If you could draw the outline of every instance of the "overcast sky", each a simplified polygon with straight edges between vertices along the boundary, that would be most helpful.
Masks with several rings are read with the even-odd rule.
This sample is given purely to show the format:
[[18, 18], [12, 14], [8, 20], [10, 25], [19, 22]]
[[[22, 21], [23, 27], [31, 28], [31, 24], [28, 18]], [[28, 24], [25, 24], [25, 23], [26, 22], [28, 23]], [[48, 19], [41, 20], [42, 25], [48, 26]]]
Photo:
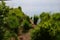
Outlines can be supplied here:
[[16, 7], [21, 6], [24, 13], [30, 16], [33, 16], [35, 14], [40, 14], [42, 12], [59, 12], [60, 10], [60, 0], [10, 0], [12, 1], [8, 1], [6, 2], [8, 6], [12, 7]]

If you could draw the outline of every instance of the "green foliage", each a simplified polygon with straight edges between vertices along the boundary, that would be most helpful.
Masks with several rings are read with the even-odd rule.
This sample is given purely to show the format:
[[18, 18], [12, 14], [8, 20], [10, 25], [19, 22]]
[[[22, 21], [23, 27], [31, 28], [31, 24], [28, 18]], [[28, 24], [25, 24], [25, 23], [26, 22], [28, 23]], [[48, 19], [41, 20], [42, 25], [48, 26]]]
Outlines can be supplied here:
[[4, 35], [4, 32], [1, 28], [0, 30], [0, 40], [2, 40]]
[[40, 15], [40, 19], [44, 21], [46, 21], [50, 19], [50, 13], [46, 13], [44, 12]]
[[23, 32], [27, 32], [32, 26], [29, 22], [30, 21], [24, 20], [22, 24], [23, 26], [22, 25], [23, 31]]
[[10, 40], [10, 39], [12, 36], [16, 38], [18, 36], [14, 36], [18, 34], [18, 30], [20, 26], [22, 21], [23, 21], [24, 14], [19, 6], [19, 8], [12, 8], [12, 9], [5, 5], [5, 2], [2, 1], [0, 4], [0, 40]]
[[[3, 40], [5, 31], [4, 23], [5, 25], [5, 19], [8, 13], [9, 9], [9, 7], [6, 7], [4, 2], [2, 0], [2, 3], [0, 5], [0, 40]], [[7, 10], [8, 10], [8, 11], [7, 12]]]
[[[60, 20], [59, 20], [60, 19], [60, 14], [58, 13], [50, 15], [45, 13], [40, 15], [41, 20], [37, 27], [36, 27], [36, 29], [33, 30], [31, 34], [31, 40], [60, 40], [60, 34], [59, 34], [60, 33]], [[47, 19], [48, 19], [48, 20]], [[46, 21], [47, 20], [47, 21]], [[58, 36], [59, 35], [59, 36]]]
[[38, 21], [39, 17], [35, 15], [34, 18], [34, 24], [36, 25]]
[[17, 28], [19, 25], [19, 21], [16, 16], [9, 16], [7, 22], [9, 26], [9, 28], [14, 29], [12, 28]]
[[11, 33], [8, 31], [7, 30], [4, 34], [4, 40], [9, 40], [10, 36], [11, 38]]
[[60, 19], [60, 13], [56, 13], [52, 15], [52, 16], [55, 21], [59, 21]]

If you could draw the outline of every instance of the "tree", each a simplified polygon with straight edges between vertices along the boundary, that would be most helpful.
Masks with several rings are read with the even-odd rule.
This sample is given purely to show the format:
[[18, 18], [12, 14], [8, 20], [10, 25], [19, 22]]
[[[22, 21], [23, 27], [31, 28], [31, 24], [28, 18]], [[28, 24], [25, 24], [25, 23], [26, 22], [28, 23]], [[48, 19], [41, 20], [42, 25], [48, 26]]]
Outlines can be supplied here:
[[[53, 14], [52, 15], [49, 15], [49, 18], [48, 17], [47, 14], [42, 14], [42, 15], [40, 15], [41, 16], [41, 22], [37, 25], [37, 27], [32, 31], [32, 33], [31, 33], [31, 40], [60, 40], [59, 38], [60, 38], [60, 34], [59, 33], [60, 33], [60, 30], [59, 29], [60, 29], [60, 20], [59, 19], [60, 19], [60, 14], [59, 13]], [[43, 15], [45, 15], [44, 17]], [[48, 20], [47, 20], [48, 19]], [[57, 20], [58, 20], [58, 21]], [[59, 33], [58, 32], [59, 32]], [[59, 35], [59, 36], [58, 36]]]
[[[9, 40], [7, 39], [11, 40], [9, 39], [14, 35], [15, 38], [18, 33], [18, 30], [21, 24], [21, 23], [23, 20], [24, 15], [20, 7], [18, 8], [12, 8], [12, 9], [7, 6], [6, 6], [4, 1], [3, 0], [1, 4], [0, 2], [0, 32], [1, 36], [0, 34], [0, 40]], [[22, 20], [22, 21], [21, 22], [21, 20]], [[19, 29], [19, 31], [20, 31], [20, 30]], [[9, 36], [9, 37], [8, 38], [8, 36]]]
[[0, 40], [3, 40], [5, 31], [6, 30], [4, 26], [5, 24], [5, 18], [6, 18], [9, 11], [9, 7], [7, 6], [5, 6], [5, 2], [2, 1], [2, 3], [0, 3], [0, 32], [1, 30], [0, 35]]
[[42, 12], [40, 15], [40, 19], [44, 21], [46, 21], [50, 19], [50, 13], [46, 12]]
[[34, 24], [36, 25], [38, 21], [39, 17], [35, 15], [34, 16], [33, 20], [34, 18]]

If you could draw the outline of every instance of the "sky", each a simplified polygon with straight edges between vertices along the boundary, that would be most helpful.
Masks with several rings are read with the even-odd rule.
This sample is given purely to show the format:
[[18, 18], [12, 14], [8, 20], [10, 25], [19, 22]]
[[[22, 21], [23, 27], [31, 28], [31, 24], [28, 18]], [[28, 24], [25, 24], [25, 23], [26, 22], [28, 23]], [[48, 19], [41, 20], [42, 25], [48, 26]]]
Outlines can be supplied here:
[[11, 7], [16, 7], [21, 6], [22, 9], [24, 13], [30, 16], [37, 15], [38, 15], [42, 12], [60, 12], [60, 0], [9, 0], [11, 1], [7, 1], [6, 4], [7, 5]]

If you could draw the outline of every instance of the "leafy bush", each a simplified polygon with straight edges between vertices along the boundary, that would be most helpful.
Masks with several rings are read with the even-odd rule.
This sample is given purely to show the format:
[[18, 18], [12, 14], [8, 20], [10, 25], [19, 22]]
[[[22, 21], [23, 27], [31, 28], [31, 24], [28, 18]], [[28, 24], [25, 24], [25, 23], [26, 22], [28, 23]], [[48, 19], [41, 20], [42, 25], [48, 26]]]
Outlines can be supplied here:
[[7, 19], [8, 23], [8, 24], [11, 29], [16, 28], [19, 26], [19, 19], [18, 21], [17, 17], [13, 16], [9, 16], [8, 21]]
[[[31, 33], [31, 40], [60, 40], [59, 38], [60, 38], [60, 34], [59, 33], [60, 33], [60, 21], [59, 21], [60, 16], [59, 15], [57, 16], [57, 15], [55, 16], [55, 14], [49, 15], [50, 16], [50, 18], [46, 18], [47, 14], [44, 16], [44, 20], [43, 20], [43, 16], [41, 17], [42, 20], [40, 21], [40, 24], [38, 24], [38, 26], [36, 27], [37, 28], [32, 31], [32, 33]], [[57, 20], [56, 20], [56, 17], [59, 17], [59, 18], [57, 18]], [[49, 19], [49, 20], [45, 21], [46, 19]], [[44, 15], [43, 13], [42, 15]], [[54, 16], [51, 16], [54, 15]], [[40, 15], [41, 16], [41, 15]], [[54, 16], [55, 16], [55, 17]], [[55, 19], [54, 19], [55, 18]], [[59, 32], [59, 33], [58, 32]], [[59, 35], [59, 36], [58, 36]]]
[[22, 25], [23, 31], [23, 32], [27, 32], [32, 26], [27, 20], [24, 20], [22, 24], [23, 26]]
[[[19, 6], [19, 8], [13, 8], [12, 9], [5, 5], [5, 2], [2, 1], [2, 2], [0, 2], [0, 40], [10, 40], [10, 37], [12, 37], [13, 34], [14, 36], [18, 34], [18, 30], [21, 24], [22, 21], [21, 20], [23, 20], [24, 14]], [[21, 20], [20, 19], [21, 19]]]

